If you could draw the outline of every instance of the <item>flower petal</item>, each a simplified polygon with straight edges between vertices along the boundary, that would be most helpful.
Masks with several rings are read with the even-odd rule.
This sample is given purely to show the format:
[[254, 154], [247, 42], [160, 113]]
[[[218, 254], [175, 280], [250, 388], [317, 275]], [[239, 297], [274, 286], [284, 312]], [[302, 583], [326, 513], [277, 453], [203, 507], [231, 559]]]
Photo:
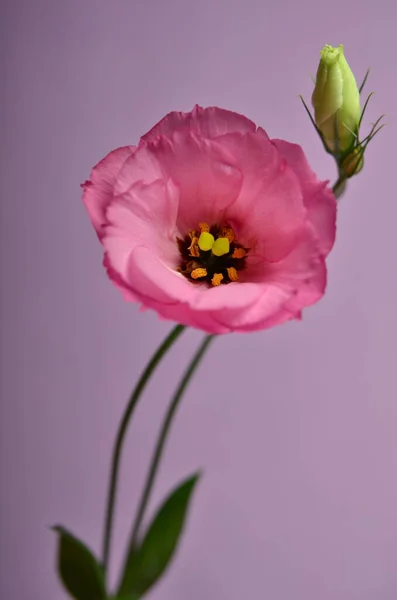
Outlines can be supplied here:
[[163, 178], [163, 174], [162, 169], [154, 153], [145, 145], [138, 147], [134, 153], [124, 163], [118, 174], [114, 189], [114, 195], [121, 195], [127, 193], [132, 186], [139, 182], [143, 184], [150, 184]]
[[240, 241], [268, 261], [277, 261], [290, 252], [306, 217], [306, 212], [298, 179], [266, 135], [257, 132], [256, 134], [234, 135], [225, 136], [219, 141], [229, 152], [243, 173], [243, 184], [237, 200], [226, 212], [225, 218], [235, 227]]
[[319, 250], [317, 237], [313, 227], [308, 222], [306, 232], [302, 231], [300, 239], [293, 251], [279, 263], [275, 264], [269, 265], [267, 275], [267, 281], [273, 281], [282, 286], [290, 291], [290, 298], [284, 307], [293, 313], [298, 313], [304, 308], [318, 301], [324, 295], [326, 284], [326, 270], [324, 258]]
[[160, 180], [150, 184], [138, 183], [131, 187], [127, 193], [116, 197], [107, 209], [106, 216], [108, 224], [104, 230], [103, 243], [108, 255], [108, 259], [113, 268], [120, 273], [124, 281], [128, 281], [128, 274], [130, 255], [136, 247], [143, 246], [149, 249], [156, 256], [160, 256], [163, 262], [175, 269], [178, 265], [179, 257], [175, 233], [175, 225], [178, 206], [178, 190], [171, 181]]
[[103, 226], [106, 222], [106, 209], [113, 197], [115, 183], [122, 167], [126, 161], [135, 151], [135, 147], [131, 146], [119, 148], [111, 152], [101, 161], [95, 166], [91, 173], [90, 180], [86, 182], [82, 186], [84, 190], [83, 197], [83, 201], [85, 205], [98, 235], [101, 236]]
[[240, 193], [243, 177], [240, 169], [231, 162], [220, 144], [215, 141], [205, 140], [189, 132], [176, 132], [169, 138], [160, 137], [146, 146], [161, 165], [164, 177], [169, 178], [179, 187], [180, 199], [177, 220], [178, 228], [182, 236], [190, 230], [197, 227], [200, 221], [207, 221], [211, 223], [217, 223], [223, 217], [223, 212], [229, 205], [234, 203]]
[[328, 182], [320, 182], [317, 177], [310, 167], [302, 149], [299, 145], [294, 144], [281, 140], [276, 139], [271, 141], [286, 160], [288, 164], [298, 177], [303, 194], [304, 203], [308, 210], [308, 217], [315, 229], [319, 241], [320, 249], [324, 256], [328, 254], [332, 248], [335, 240], [336, 230], [336, 223], [337, 205], [336, 200], [332, 191], [328, 186]]
[[203, 108], [196, 105], [192, 111], [187, 113], [179, 112], [172, 112], [168, 114], [145, 135], [141, 139], [145, 142], [150, 142], [154, 140], [159, 136], [171, 137], [177, 131], [181, 131], [190, 132], [206, 139], [213, 139], [224, 134], [237, 132], [241, 133], [256, 132], [256, 127], [254, 123], [242, 115], [234, 112], [215, 107]]
[[[169, 267], [146, 247], [138, 245], [131, 255], [135, 275], [139, 269], [152, 284], [152, 291], [155, 285], [165, 293], [170, 301], [178, 301], [186, 304], [196, 311], [222, 311], [227, 307], [237, 308], [241, 309], [248, 306], [257, 300], [262, 294], [261, 287], [253, 283], [239, 284], [239, 283], [209, 288], [200, 284], [194, 285], [175, 270]], [[137, 287], [134, 278], [130, 275], [128, 279], [132, 288]], [[152, 297], [157, 300], [157, 294]]]
[[213, 316], [219, 324], [230, 329], [230, 331], [250, 331], [258, 329], [264, 329], [292, 318], [294, 315], [289, 311], [285, 310], [284, 306], [290, 298], [290, 293], [281, 286], [270, 283], [265, 283], [257, 286], [260, 293], [256, 301], [243, 309], [230, 306], [216, 313], [212, 312]]
[[103, 264], [107, 272], [109, 278], [113, 283], [122, 293], [125, 301], [134, 302], [139, 302], [139, 295], [134, 294], [132, 290], [128, 285], [122, 278], [120, 274], [113, 268], [109, 260], [107, 253], [105, 253], [104, 257]]
[[[250, 307], [263, 296], [263, 290], [260, 286], [253, 284], [232, 284], [215, 288], [209, 288], [193, 285], [185, 278], [171, 269], [150, 252], [146, 247], [139, 246], [129, 253], [124, 265], [116, 263], [117, 270], [123, 268], [123, 276], [120, 280], [113, 276], [115, 271], [112, 265], [110, 274], [118, 287], [122, 290], [126, 299], [132, 299], [140, 301], [146, 306], [154, 309], [164, 318], [172, 318], [183, 324], [204, 329], [211, 333], [223, 333], [235, 329], [234, 323], [242, 320], [242, 315], [246, 314], [249, 321]], [[225, 318], [223, 323], [221, 318], [230, 314], [233, 318], [229, 324]], [[110, 251], [112, 244], [107, 244]]]

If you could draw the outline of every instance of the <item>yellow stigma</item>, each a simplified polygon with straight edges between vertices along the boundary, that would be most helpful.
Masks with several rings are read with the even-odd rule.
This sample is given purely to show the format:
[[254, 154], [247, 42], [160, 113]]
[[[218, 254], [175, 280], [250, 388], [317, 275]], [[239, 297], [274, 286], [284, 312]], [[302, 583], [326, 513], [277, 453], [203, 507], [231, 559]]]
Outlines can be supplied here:
[[196, 268], [190, 274], [193, 279], [197, 279], [208, 276], [207, 275], [207, 270], [204, 268]]
[[198, 240], [198, 245], [200, 249], [204, 251], [208, 251], [212, 249], [214, 244], [214, 236], [208, 232], [204, 231], [203, 231], [200, 236]]
[[246, 255], [246, 251], [243, 248], [239, 247], [237, 248], [235, 248], [232, 255], [232, 258], [238, 258], [236, 259], [242, 258]]
[[208, 223], [204, 222], [200, 222], [199, 225], [199, 226], [201, 233], [205, 232], [209, 232], [210, 231], [210, 227], [209, 227]]
[[238, 281], [239, 277], [238, 276], [237, 270], [233, 267], [229, 267], [228, 269], [227, 267], [227, 271], [230, 281]]
[[221, 273], [217, 273], [213, 276], [211, 281], [213, 286], [219, 286], [221, 283], [224, 277], [223, 276]]
[[228, 253], [230, 249], [230, 243], [228, 238], [224, 237], [219, 237], [221, 238], [216, 239], [212, 247], [212, 252], [215, 256], [219, 257], [224, 255]]

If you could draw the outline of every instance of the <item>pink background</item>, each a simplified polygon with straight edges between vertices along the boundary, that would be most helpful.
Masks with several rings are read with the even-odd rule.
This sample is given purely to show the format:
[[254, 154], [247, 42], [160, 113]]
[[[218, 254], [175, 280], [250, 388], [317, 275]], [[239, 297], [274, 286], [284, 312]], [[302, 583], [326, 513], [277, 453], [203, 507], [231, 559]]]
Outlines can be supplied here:
[[[397, 596], [397, 316], [397, 203], [395, 191], [397, 78], [395, 37], [397, 10], [394, 1], [281, 2], [214, 0], [5, 0], [1, 10], [1, 221], [0, 250], [1, 284], [1, 597], [11, 600], [63, 600], [54, 571], [55, 536], [47, 527], [60, 521], [99, 551], [111, 443], [127, 397], [146, 360], [172, 326], [127, 304], [107, 280], [101, 265], [101, 251], [81, 202], [79, 185], [89, 174], [90, 168], [112, 148], [134, 142], [168, 111], [215, 104], [244, 113], [274, 135], [301, 143], [320, 177], [335, 179], [334, 164], [323, 151], [296, 95], [301, 92], [309, 100], [321, 45], [344, 43], [348, 59], [360, 80], [367, 66], [373, 67], [368, 91], [376, 90], [365, 126], [382, 112], [388, 113], [388, 126], [370, 147], [364, 172], [351, 185], [340, 206], [337, 243], [329, 261], [329, 291], [322, 302], [305, 313], [303, 321], [258, 334], [225, 336], [216, 341], [184, 401], [163, 464], [154, 499], [156, 503], [179, 480], [201, 466], [206, 471], [197, 493], [180, 553], [169, 574], [148, 597], [152, 600], [240, 600], [245, 597], [278, 600], [394, 600]], [[202, 336], [191, 330], [163, 364], [139, 408], [124, 456], [113, 560], [114, 579], [161, 416], [182, 369]]]

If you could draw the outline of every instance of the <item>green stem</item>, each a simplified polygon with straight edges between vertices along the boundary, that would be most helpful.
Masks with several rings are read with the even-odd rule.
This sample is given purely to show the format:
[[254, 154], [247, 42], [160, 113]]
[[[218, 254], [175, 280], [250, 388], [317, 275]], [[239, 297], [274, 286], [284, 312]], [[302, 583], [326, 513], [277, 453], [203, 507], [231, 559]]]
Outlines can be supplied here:
[[[134, 523], [130, 540], [126, 557], [126, 565], [129, 561], [129, 558], [134, 552], [138, 544], [138, 540], [143, 519], [148, 505], [160, 462], [171, 426], [178, 407], [184, 393], [195, 371], [203, 357], [210, 343], [213, 339], [214, 335], [207, 335], [194, 356], [186, 370], [172, 399], [165, 416], [162, 424], [156, 446], [152, 458], [144, 489], [139, 503], [136, 517]], [[118, 594], [123, 595], [125, 582], [123, 577]], [[124, 576], [127, 571], [127, 569], [123, 569]]]
[[108, 568], [110, 551], [115, 501], [116, 497], [117, 485], [120, 463], [120, 457], [123, 444], [127, 429], [135, 407], [147, 383], [158, 364], [173, 344], [184, 330], [184, 326], [178, 324], [165, 339], [152, 357], [142, 374], [130, 398], [121, 421], [119, 427], [113, 450], [111, 470], [107, 501], [103, 542], [103, 557], [102, 561], [105, 573], [105, 576]]
[[337, 200], [342, 196], [346, 188], [347, 183], [347, 179], [345, 175], [342, 173], [340, 173], [338, 178], [333, 187], [333, 192]]

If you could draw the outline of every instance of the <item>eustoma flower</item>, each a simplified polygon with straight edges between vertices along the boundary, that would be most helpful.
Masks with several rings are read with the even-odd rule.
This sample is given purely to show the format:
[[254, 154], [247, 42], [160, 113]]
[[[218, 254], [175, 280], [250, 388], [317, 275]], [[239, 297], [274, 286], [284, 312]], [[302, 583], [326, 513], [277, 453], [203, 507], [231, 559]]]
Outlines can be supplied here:
[[[312, 99], [315, 117], [300, 97], [326, 151], [337, 161], [338, 177], [331, 190], [327, 181], [320, 181], [311, 169], [300, 146], [282, 140], [270, 139], [264, 130], [242, 115], [214, 107], [203, 109], [197, 106], [189, 113], [172, 112], [165, 117], [134, 146], [121, 147], [107, 155], [93, 170], [89, 181], [85, 181], [83, 199], [105, 253], [104, 262], [110, 278], [127, 300], [156, 311], [160, 317], [177, 322], [148, 362], [132, 391], [120, 422], [113, 448], [104, 523], [102, 552], [100, 559], [80, 540], [63, 527], [54, 527], [59, 536], [58, 567], [59, 575], [70, 595], [79, 600], [143, 598], [161, 578], [175, 555], [185, 525], [186, 517], [200, 473], [194, 473], [175, 487], [150, 521], [146, 519], [154, 485], [171, 427], [184, 393], [216, 334], [260, 330], [300, 317], [303, 309], [319, 300], [324, 295], [327, 274], [325, 260], [334, 245], [336, 224], [336, 199], [344, 194], [348, 180], [362, 170], [367, 146], [382, 127], [380, 116], [366, 137], [360, 138], [360, 128], [371, 93], [361, 108], [360, 97], [369, 72], [359, 88], [344, 56], [343, 47], [333, 48], [328, 45], [323, 48]], [[164, 415], [127, 544], [124, 562], [114, 592], [108, 588], [112, 536], [122, 453], [128, 429], [144, 390], [163, 358], [177, 341], [187, 325], [204, 330], [207, 334], [186, 368]]]
[[264, 329], [301, 316], [302, 309], [318, 301], [324, 294], [326, 283], [325, 259], [333, 245], [335, 236], [336, 200], [327, 182], [319, 181], [309, 166], [300, 146], [281, 140], [271, 140], [264, 131], [242, 115], [217, 108], [196, 108], [190, 113], [170, 113], [139, 141], [139, 145], [121, 148], [111, 153], [93, 169], [90, 180], [84, 184], [84, 201], [105, 252], [105, 263], [110, 278], [129, 300], [156, 311], [161, 317], [215, 333]]

